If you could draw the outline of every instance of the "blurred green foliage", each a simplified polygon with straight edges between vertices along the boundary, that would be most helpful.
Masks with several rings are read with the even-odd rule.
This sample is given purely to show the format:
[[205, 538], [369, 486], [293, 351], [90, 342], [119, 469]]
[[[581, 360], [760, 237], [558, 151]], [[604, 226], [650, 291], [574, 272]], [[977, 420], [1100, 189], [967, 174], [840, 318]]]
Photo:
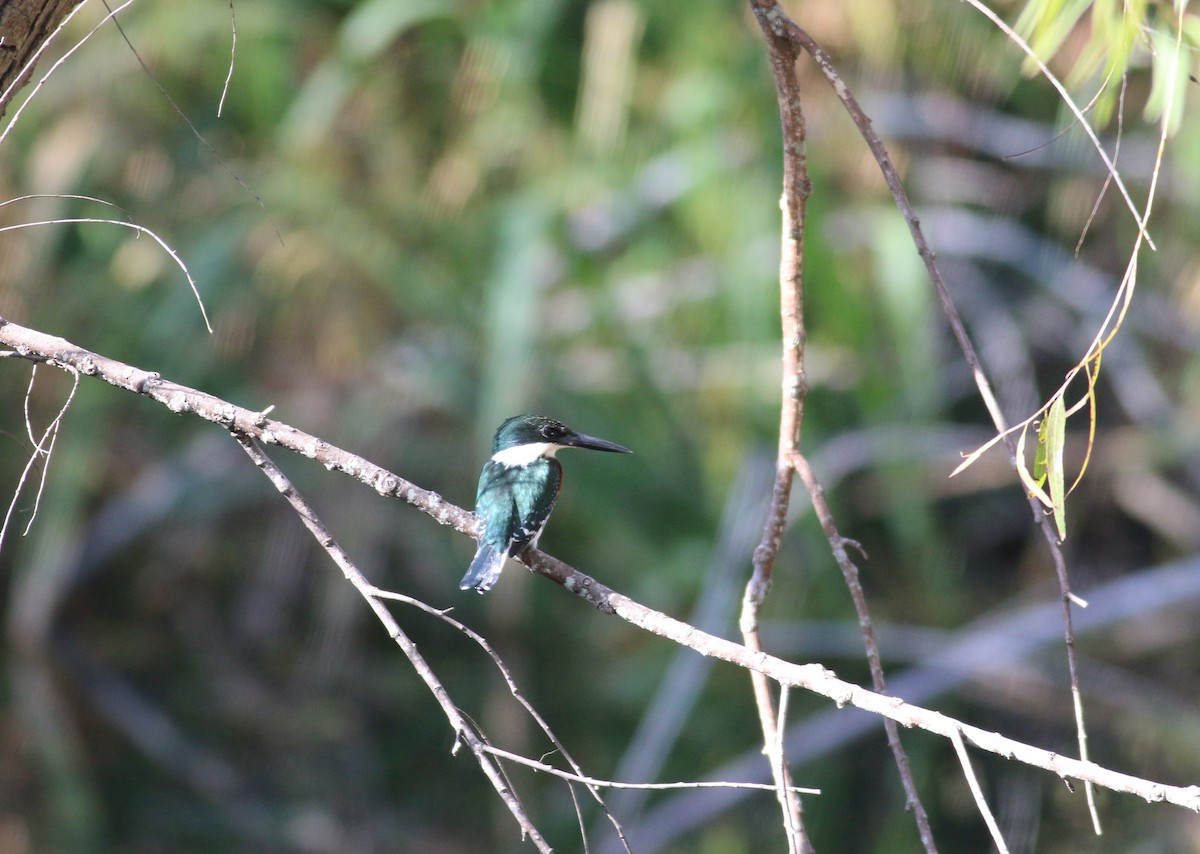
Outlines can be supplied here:
[[[542, 547], [647, 604], [686, 618], [708, 583], [721, 537], [756, 538], [762, 519], [725, 512], [737, 476], [774, 447], [778, 405], [778, 118], [764, 47], [750, 12], [740, 3], [523, 0], [502, 3], [268, 1], [236, 5], [237, 51], [221, 116], [216, 113], [232, 55], [229, 5], [137, 3], [120, 20], [153, 77], [107, 25], [54, 73], [2, 145], [0, 196], [73, 192], [104, 198], [175, 247], [197, 280], [216, 332], [208, 336], [183, 275], [152, 241], [112, 224], [57, 225], [0, 234], [0, 315], [281, 418], [469, 506], [494, 425], [513, 412], [541, 411], [636, 449], [630, 460], [565, 455], [566, 487]], [[0, 556], [6, 642], [0, 680], [0, 849], [7, 851], [525, 851], [514, 824], [467, 755], [451, 756], [451, 733], [424, 686], [275, 493], [217, 428], [86, 381], [65, 418], [33, 526], [35, 487], [25, 485]], [[893, 675], [949, 631], [1022, 602], [1055, 599], [1052, 570], [1018, 484], [1000, 453], [948, 482], [960, 455], [988, 438], [988, 423], [876, 168], [819, 73], [802, 60], [813, 195], [806, 248], [809, 395], [803, 433], [844, 533], [864, 544], [863, 577]], [[1019, 77], [1022, 55], [980, 15], [959, 3], [812, 0], [791, 10], [833, 54], [892, 148], [1010, 418], [1030, 413], [1086, 347], [1122, 272], [1135, 226], [1110, 192], [1087, 224], [1105, 175], [1047, 84]], [[1143, 258], [1134, 315], [1103, 369], [1097, 457], [1070, 510], [1072, 580], [1081, 590], [1200, 547], [1196, 345], [1200, 267], [1195, 166], [1200, 124], [1183, 112], [1152, 230], [1161, 251]], [[675, 650], [512, 566], [485, 600], [456, 590], [472, 545], [423, 516], [297, 458], [275, 456], [372, 581], [454, 611], [493, 640], [525, 692], [590, 775], [615, 775]], [[1194, 601], [1083, 642], [1093, 752], [1099, 761], [1168, 783], [1200, 778], [1194, 702], [1200, 690]], [[985, 756], [977, 764], [1014, 851], [1200, 851], [1196, 817], [1102, 793], [1107, 836], [1092, 839], [1081, 800], [1044, 775]], [[798, 765], [796, 783], [824, 789], [804, 802], [817, 851], [914, 852], [919, 846], [880, 728]], [[853, 620], [853, 608], [800, 492], [766, 613], [782, 638], [795, 628], [809, 640], [777, 651], [866, 681], [859, 642], [824, 628]], [[1075, 745], [1060, 645], [1022, 667], [925, 700], [948, 713], [1071, 754]], [[477, 647], [431, 617], [393, 608], [463, 707], [498, 745], [537, 757], [549, 750]], [[656, 779], [696, 779], [756, 750], [759, 732], [745, 674], [714, 667]], [[904, 734], [942, 851], [982, 850], [988, 842], [952, 751], [937, 738]], [[729, 853], [781, 848], [774, 799], [760, 794], [716, 809], [660, 850]], [[31, 366], [0, 361], [0, 494], [11, 494], [30, 452], [22, 410]], [[576, 815], [563, 783], [514, 770], [521, 798], [557, 850], [581, 850]], [[1134, 65], [1120, 162], [1137, 198], [1144, 198], [1156, 129], [1135, 119], [1153, 93], [1150, 71]], [[0, 208], [3, 224], [115, 213], [78, 199], [42, 197]], [[39, 430], [58, 412], [72, 381], [39, 368], [29, 408]], [[731, 636], [749, 549], [728, 570], [737, 581], [714, 619]], [[626, 813], [636, 848], [674, 796], [651, 797], [644, 828]], [[91, 8], [63, 35], [59, 56], [103, 15]], [[792, 721], [827, 711], [824, 702], [793, 696]], [[599, 847], [606, 827], [588, 802], [583, 817]]]

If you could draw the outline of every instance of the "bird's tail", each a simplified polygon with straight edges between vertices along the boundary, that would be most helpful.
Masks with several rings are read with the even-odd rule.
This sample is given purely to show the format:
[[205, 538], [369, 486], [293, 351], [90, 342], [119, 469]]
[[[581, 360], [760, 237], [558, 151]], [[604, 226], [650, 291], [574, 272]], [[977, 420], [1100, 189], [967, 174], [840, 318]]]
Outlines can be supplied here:
[[467, 572], [460, 583], [460, 590], [474, 589], [481, 594], [485, 593], [493, 587], [498, 580], [507, 558], [506, 552], [494, 545], [485, 542], [480, 544], [479, 548]]

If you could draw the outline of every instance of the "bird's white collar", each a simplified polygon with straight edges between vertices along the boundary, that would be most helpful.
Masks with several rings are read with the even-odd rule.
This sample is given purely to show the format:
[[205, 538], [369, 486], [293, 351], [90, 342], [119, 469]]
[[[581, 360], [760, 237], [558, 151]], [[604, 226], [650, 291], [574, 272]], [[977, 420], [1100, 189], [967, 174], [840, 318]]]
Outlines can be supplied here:
[[558, 450], [565, 446], [547, 442], [545, 443], [528, 443], [507, 448], [497, 452], [491, 457], [492, 461], [508, 467], [519, 467], [528, 465], [542, 457], [553, 457]]

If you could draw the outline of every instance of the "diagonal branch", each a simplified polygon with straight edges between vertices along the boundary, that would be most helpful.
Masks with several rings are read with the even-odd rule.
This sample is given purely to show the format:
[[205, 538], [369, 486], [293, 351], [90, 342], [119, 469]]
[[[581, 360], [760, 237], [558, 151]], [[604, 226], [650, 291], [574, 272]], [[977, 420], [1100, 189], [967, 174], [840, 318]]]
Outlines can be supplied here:
[[[859, 545], [840, 535], [822, 488], [806, 457], [798, 453], [794, 460], [794, 465], [810, 495], [815, 513], [843, 575], [856, 611], [874, 689], [880, 693], [886, 693], [886, 684], [881, 657], [857, 567], [848, 555], [846, 545]], [[884, 720], [886, 736], [900, 775], [908, 808], [912, 810], [924, 848], [928, 852], [936, 852], [936, 846], [928, 816], [920, 799], [907, 754], [902, 745], [896, 723], [890, 720]]]
[[[950, 740], [958, 731], [966, 742], [991, 753], [1068, 778], [1141, 797], [1148, 802], [1167, 802], [1200, 813], [1200, 786], [1174, 786], [1140, 778], [1033, 746], [959, 721], [935, 711], [846, 682], [819, 664], [795, 664], [713, 635], [636, 602], [544, 552], [529, 549], [518, 558], [536, 572], [551, 579], [599, 610], [704, 655], [764, 674], [778, 683], [824, 696], [839, 706], [850, 705], [909, 727], [917, 727]], [[162, 379], [157, 375], [81, 348], [65, 340], [0, 319], [0, 347], [0, 357], [16, 357], [92, 377], [155, 400], [177, 413], [189, 413], [257, 439], [287, 448], [358, 479], [384, 495], [400, 498], [440, 522], [473, 537], [473, 514], [372, 463], [284, 423], [270, 419], [209, 394]]]
[[64, 339], [20, 326], [0, 316], [0, 345], [13, 348], [7, 354], [101, 379], [109, 384], [157, 401], [176, 414], [192, 414], [268, 445], [277, 445], [319, 462], [330, 470], [337, 470], [358, 480], [383, 495], [397, 498], [422, 510], [441, 524], [450, 526], [463, 533], [472, 534], [474, 521], [471, 513], [446, 501], [436, 493], [421, 488], [381, 467], [287, 424], [266, 417], [266, 411], [251, 411], [204, 392], [164, 379], [157, 373], [138, 368], [84, 349]]
[[539, 850], [548, 854], [552, 850], [528, 816], [499, 765], [488, 750], [486, 744], [462, 712], [454, 703], [446, 689], [413, 642], [401, 628], [387, 607], [375, 593], [375, 589], [350, 560], [311, 508], [282, 472], [267, 456], [255, 440], [241, 433], [233, 432], [232, 436], [293, 508], [305, 526], [350, 582], [364, 597], [379, 620], [407, 657], [438, 703], [454, 731], [458, 742], [465, 743], [505, 804], [515, 817], [524, 835], [531, 839]]
[[970, 790], [980, 812], [984, 819], [998, 854], [1009, 854], [1009, 850], [1001, 833], [992, 812], [988, 806], [964, 745], [961, 735], [955, 734], [950, 738], [957, 754]]
[[[485, 749], [490, 753], [542, 770], [547, 770], [565, 780], [584, 784], [612, 826], [618, 839], [628, 854], [630, 850], [623, 829], [598, 791], [599, 784], [619, 788], [638, 788], [637, 784], [620, 784], [609, 781], [600, 782], [588, 777], [543, 717], [518, 688], [515, 677], [494, 648], [482, 635], [448, 614], [451, 609], [437, 609], [418, 599], [402, 594], [371, 586], [369, 592], [373, 597], [405, 603], [435, 617], [468, 637], [481, 648], [496, 666], [512, 696], [534, 721], [553, 746], [554, 750], [571, 766], [572, 772], [563, 771], [485, 744]], [[688, 788], [694, 784], [680, 783], [676, 784], [647, 784], [651, 788]], [[585, 851], [588, 846], [584, 838]]]

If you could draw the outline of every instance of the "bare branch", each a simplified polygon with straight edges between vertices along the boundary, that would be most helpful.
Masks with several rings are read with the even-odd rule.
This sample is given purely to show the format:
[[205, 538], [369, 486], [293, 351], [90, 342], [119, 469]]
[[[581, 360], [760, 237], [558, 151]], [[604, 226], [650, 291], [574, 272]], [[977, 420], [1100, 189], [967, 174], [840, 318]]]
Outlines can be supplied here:
[[[771, 576], [785, 526], [794, 474], [789, 458], [798, 452], [806, 383], [804, 372], [803, 259], [806, 201], [811, 192], [805, 149], [806, 130], [800, 89], [794, 70], [797, 53], [794, 44], [774, 25], [775, 15], [782, 14], [774, 0], [752, 0], [751, 6], [764, 36], [775, 84], [783, 143], [782, 229], [780, 271], [780, 313], [782, 329], [781, 408], [775, 478], [761, 541], [753, 553], [753, 570], [745, 588], [739, 625], [746, 647], [762, 652], [759, 612], [771, 585]], [[762, 673], [750, 673], [766, 755], [774, 778], [790, 854], [807, 854], [813, 850], [804, 828], [802, 804], [794, 794], [770, 681]]]
[[49, 466], [49, 462], [62, 420], [73, 401], [79, 382], [79, 372], [71, 371], [75, 380], [71, 390], [58, 413], [39, 438], [35, 437], [29, 413], [29, 401], [32, 394], [36, 377], [36, 362], [25, 397], [25, 420], [27, 433], [33, 446], [33, 450], [19, 478], [9, 505], [3, 518], [0, 522], [0, 547], [3, 543], [8, 527], [25, 483], [33, 467], [38, 460], [44, 458], [33, 510], [24, 532], [27, 535], [36, 516], [45, 484]]
[[248, 410], [201, 391], [162, 379], [159, 375], [86, 350], [61, 338], [36, 331], [0, 318], [0, 344], [13, 348], [11, 355], [96, 377], [108, 383], [159, 402], [176, 414], [193, 413], [199, 417], [267, 444], [283, 447], [319, 462], [327, 468], [347, 474], [385, 495], [396, 497], [421, 509], [441, 524], [450, 526], [469, 535], [474, 527], [472, 514], [447, 502], [435, 493], [422, 489], [376, 465], [291, 426], [266, 417], [266, 411]]
[[[847, 553], [846, 546], [851, 543], [861, 551], [861, 546], [843, 537], [838, 530], [831, 511], [825, 498], [823, 488], [803, 454], [796, 454], [794, 464], [810, 495], [815, 514], [828, 540], [831, 551], [841, 570], [855, 608], [874, 688], [878, 693], [886, 693], [886, 683], [881, 658], [864, 592], [861, 585], [858, 569]], [[894, 721], [884, 720], [886, 736], [900, 775], [909, 808], [914, 812], [914, 817], [925, 849], [930, 852], [936, 851], [936, 846], [927, 814], [920, 799], [907, 754], [901, 743], [897, 726]]]
[[311, 508], [278, 467], [274, 465], [253, 439], [234, 431], [233, 437], [291, 505], [318, 543], [366, 600], [389, 634], [396, 642], [432, 693], [454, 730], [458, 742], [466, 744], [502, 800], [513, 814], [522, 830], [542, 852], [548, 853], [552, 850], [529, 818], [507, 779], [488, 753], [485, 745], [467, 719], [450, 698], [449, 694], [410, 638], [405, 634], [386, 607], [375, 594], [375, 590], [340, 547]]
[[237, 35], [236, 16], [234, 0], [229, 0], [230, 28], [231, 34], [230, 57], [228, 69], [217, 108], [217, 116], [221, 117], [223, 109], [233, 75], [237, 49]]
[[[1112, 179], [1139, 227], [1139, 236], [1144, 237], [1151, 248], [1157, 249], [1146, 231], [1149, 211], [1141, 212], [1134, 203], [1113, 163], [1084, 114], [1067, 91], [1065, 86], [1025, 40], [980, 0], [965, 0], [969, 5], [973, 6], [1025, 53], [1038, 68], [1040, 72], [1055, 89], [1076, 120], [1083, 129], [1103, 162], [1109, 175]], [[1179, 6], [1181, 16], [1184, 6]]]
[[[901, 180], [882, 141], [855, 97], [834, 66], [831, 57], [803, 28], [785, 18], [785, 26], [792, 39], [811, 55], [833, 87], [875, 158], [897, 205], [908, 225], [912, 239], [923, 261], [955, 338], [971, 371], [979, 393], [1009, 453], [1011, 466], [1018, 470], [1023, 461], [1019, 461], [1016, 443], [981, 364], [972, 341], [936, 263], [936, 257], [929, 245]], [[1074, 644], [1071, 607], [1072, 595], [1065, 560], [1051, 520], [1043, 511], [1037, 498], [1026, 493], [1035, 522], [1041, 529], [1054, 563], [1061, 597], [1063, 628], [1081, 759], [1087, 760], [1087, 740]], [[1099, 822], [1089, 788], [1089, 806], [1095, 828], [1099, 833]], [[1148, 241], [1143, 219], [1135, 211], [1139, 224], [1139, 241], [1144, 237]], [[1101, 149], [1101, 156], [1111, 168], [1106, 153]], [[1118, 176], [1113, 179], [1124, 190]]]
[[[113, 17], [113, 23], [124, 42], [134, 56], [143, 72], [179, 117], [187, 126], [195, 140], [214, 157], [221, 167], [240, 188], [254, 199], [265, 214], [267, 210], [264, 200], [234, 170], [226, 159], [200, 132], [196, 125], [153, 73], [130, 39], [120, 21]], [[219, 103], [223, 105], [227, 89], [233, 70], [233, 52], [236, 47], [236, 28], [232, 0], [230, 0], [231, 28], [233, 32], [229, 72]], [[281, 245], [284, 241], [277, 225], [271, 220], [272, 227]], [[107, 10], [109, 0], [102, 0]], [[115, 16], [115, 10], [109, 16]]]
[[67, 224], [106, 224], [120, 226], [149, 236], [165, 251], [184, 274], [200, 309], [202, 318], [209, 333], [213, 332], [204, 304], [195, 281], [188, 268], [179, 255], [168, 243], [151, 229], [136, 223], [120, 220], [86, 217], [76, 217], [26, 222], [0, 227], [0, 233], [28, 228]]
[[[490, 643], [480, 634], [449, 615], [449, 609], [437, 609], [416, 598], [372, 586], [369, 592], [377, 598], [398, 601], [412, 606], [441, 620], [470, 638], [489, 656], [499, 671], [513, 697], [526, 711], [546, 736], [555, 749], [572, 768], [574, 773], [554, 771], [564, 780], [586, 783], [590, 793], [603, 811], [626, 850], [630, 850], [623, 829], [597, 790], [596, 785], [618, 785], [605, 783], [592, 784], [581, 768], [541, 715], [524, 696], [518, 687], [514, 676]], [[487, 749], [498, 756], [506, 753], [488, 744]], [[522, 757], [520, 761], [528, 764], [533, 762]], [[585, 834], [581, 816], [581, 834]], [[636, 788], [633, 784], [623, 788]], [[574, 801], [574, 787], [571, 792]]]
[[[764, 674], [776, 682], [824, 696], [839, 706], [851, 705], [868, 712], [951, 739], [956, 731], [971, 745], [1062, 777], [1092, 783], [1110, 790], [1132, 794], [1151, 802], [1167, 802], [1200, 813], [1200, 786], [1181, 787], [1155, 782], [1105, 768], [1092, 762], [1075, 759], [966, 724], [932, 710], [877, 693], [841, 679], [821, 665], [792, 663], [713, 635], [636, 602], [544, 552], [528, 549], [518, 560], [604, 612], [704, 655]], [[473, 537], [472, 514], [376, 465], [295, 428], [200, 391], [167, 381], [152, 373], [93, 353], [55, 336], [47, 335], [0, 318], [0, 346], [13, 348], [4, 355], [72, 370], [157, 401], [175, 413], [191, 413], [230, 430], [295, 451], [355, 478], [379, 492], [406, 501], [440, 523]], [[382, 621], [387, 612], [382, 603], [372, 598], [372, 607]]]
[[[489, 746], [485, 750], [494, 755], [542, 772], [556, 776], [566, 780], [583, 783], [591, 787], [654, 791], [682, 789], [741, 789], [774, 792], [776, 787], [772, 784], [725, 781], [701, 781], [658, 783], [632, 783], [604, 780], [562, 770], [511, 752]], [[796, 787], [795, 793], [819, 795], [822, 791], [818, 789]]]
[[[754, 570], [745, 592], [740, 624], [746, 645], [761, 652], [758, 613], [770, 586], [772, 570], [783, 532], [795, 471], [800, 471], [820, 517], [858, 613], [875, 691], [886, 691], [882, 665], [856, 568], [848, 557], [818, 483], [800, 453], [800, 435], [807, 384], [804, 361], [803, 266], [806, 205], [812, 191], [805, 151], [805, 119], [795, 65], [802, 44], [791, 32], [796, 28], [775, 0], [752, 0], [752, 6], [768, 47], [776, 89], [783, 139], [782, 247], [780, 272], [782, 337], [782, 397], [776, 478], [762, 540], [754, 555]], [[800, 800], [788, 794], [790, 779], [780, 724], [773, 708], [769, 685], [762, 676], [752, 676], [765, 747], [777, 782], [790, 844], [793, 836], [798, 840], [791, 850], [811, 850], [803, 829]], [[885, 730], [926, 854], [937, 854], [935, 840], [894, 721], [885, 721]], [[781, 693], [779, 718], [787, 692]]]
[[999, 854], [1008, 854], [1008, 849], [994, 817], [986, 801], [972, 766], [961, 735], [956, 733], [950, 737], [959, 760], [972, 795], [988, 829]]

